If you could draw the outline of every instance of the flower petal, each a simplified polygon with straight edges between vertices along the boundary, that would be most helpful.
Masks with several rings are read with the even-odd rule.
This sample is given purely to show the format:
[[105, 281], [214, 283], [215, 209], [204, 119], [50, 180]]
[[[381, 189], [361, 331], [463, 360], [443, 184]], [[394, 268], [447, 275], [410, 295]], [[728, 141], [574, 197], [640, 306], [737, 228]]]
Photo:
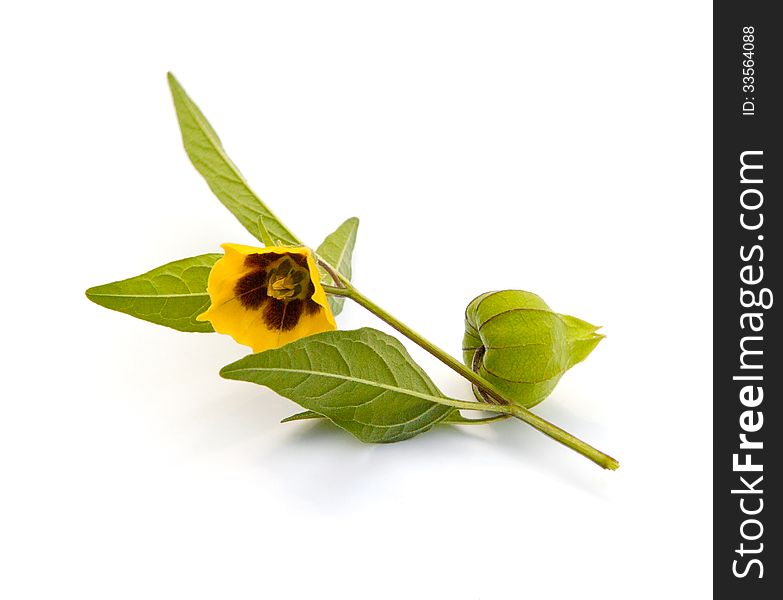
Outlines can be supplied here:
[[[256, 352], [278, 347], [305, 336], [336, 329], [334, 317], [330, 310], [313, 254], [308, 248], [274, 246], [259, 248], [237, 244], [223, 244], [224, 256], [216, 262], [210, 273], [207, 286], [211, 301], [210, 309], [198, 316], [198, 320], [210, 322], [216, 331], [231, 335], [237, 342], [250, 346]], [[280, 296], [276, 288], [271, 289], [272, 297], [268, 292], [269, 276], [273, 274], [274, 265], [288, 264], [283, 274], [289, 271], [295, 275], [287, 279], [286, 295]], [[309, 275], [309, 281], [301, 281], [305, 264]], [[293, 283], [297, 284], [298, 295], [294, 296]], [[289, 257], [291, 261], [280, 260]]]

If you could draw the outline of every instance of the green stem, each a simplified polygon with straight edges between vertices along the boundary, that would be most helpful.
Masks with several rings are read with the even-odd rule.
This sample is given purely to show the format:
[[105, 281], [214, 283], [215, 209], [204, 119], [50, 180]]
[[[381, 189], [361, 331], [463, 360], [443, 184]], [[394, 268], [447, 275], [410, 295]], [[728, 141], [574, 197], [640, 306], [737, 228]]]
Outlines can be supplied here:
[[[452, 420], [449, 416], [438, 424], [453, 425], [483, 425], [507, 419], [513, 416], [507, 413], [498, 413], [491, 416], [474, 419], [461, 418]], [[457, 411], [456, 414], [462, 414]]]
[[[324, 285], [326, 293], [347, 297], [356, 302], [411, 340], [497, 401], [498, 405], [487, 404], [479, 409], [500, 413], [509, 414], [525, 422], [546, 435], [581, 454], [605, 469], [616, 470], [619, 466], [618, 461], [523, 407], [514, 404], [504, 398], [503, 394], [489, 382], [443, 350], [394, 317], [361, 293], [345, 278], [338, 273], [340, 287]], [[470, 409], [477, 410], [476, 402], [461, 402], [458, 404], [471, 405]], [[457, 403], [452, 401], [449, 405], [456, 406]]]

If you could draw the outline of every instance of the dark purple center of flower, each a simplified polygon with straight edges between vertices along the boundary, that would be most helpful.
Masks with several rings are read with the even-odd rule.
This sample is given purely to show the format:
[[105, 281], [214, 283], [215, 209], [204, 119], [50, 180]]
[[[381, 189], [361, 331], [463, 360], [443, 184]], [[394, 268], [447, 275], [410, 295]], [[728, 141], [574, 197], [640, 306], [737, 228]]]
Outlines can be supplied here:
[[316, 314], [322, 307], [312, 299], [315, 289], [311, 280], [306, 256], [298, 254], [263, 253], [246, 255], [244, 265], [252, 270], [237, 281], [234, 290], [235, 295], [242, 306], [248, 310], [262, 310], [264, 323], [271, 330], [291, 330], [298, 324], [302, 316]]

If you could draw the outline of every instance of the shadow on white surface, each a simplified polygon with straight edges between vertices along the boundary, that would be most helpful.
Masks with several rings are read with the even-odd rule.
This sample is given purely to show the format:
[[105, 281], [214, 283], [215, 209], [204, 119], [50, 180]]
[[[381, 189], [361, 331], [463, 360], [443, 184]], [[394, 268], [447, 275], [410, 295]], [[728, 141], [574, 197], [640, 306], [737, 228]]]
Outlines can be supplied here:
[[[180, 422], [187, 454], [198, 461], [218, 459], [224, 468], [238, 467], [244, 470], [257, 471], [264, 485], [275, 485], [284, 496], [326, 513], [342, 513], [373, 502], [374, 496], [400, 493], [399, 487], [415, 480], [434, 485], [442, 478], [464, 473], [465, 485], [471, 486], [474, 472], [503, 471], [505, 478], [517, 472], [520, 478], [530, 477], [531, 483], [544, 479], [556, 479], [558, 483], [607, 501], [607, 489], [613, 476], [522, 423], [511, 420], [486, 426], [436, 426], [431, 431], [401, 443], [389, 444], [363, 444], [328, 421], [312, 421], [281, 424], [280, 419], [298, 411], [296, 405], [265, 390], [237, 389], [205, 405], [187, 422]], [[552, 407], [547, 416], [590, 440], [601, 432], [593, 425], [568, 417], [564, 408]]]

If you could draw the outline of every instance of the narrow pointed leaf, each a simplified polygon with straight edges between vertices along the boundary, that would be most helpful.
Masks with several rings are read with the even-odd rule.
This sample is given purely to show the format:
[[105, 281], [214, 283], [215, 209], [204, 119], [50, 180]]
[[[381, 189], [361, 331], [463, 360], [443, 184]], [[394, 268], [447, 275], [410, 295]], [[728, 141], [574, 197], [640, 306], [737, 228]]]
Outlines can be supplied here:
[[203, 114], [191, 99], [173, 75], [169, 72], [168, 79], [185, 149], [194, 166], [204, 178], [215, 195], [242, 224], [249, 232], [262, 241], [261, 234], [258, 229], [259, 218], [263, 218], [263, 222], [272, 238], [281, 240], [285, 245], [299, 245], [299, 240], [279, 220], [250, 188], [238, 169], [228, 157], [217, 135]]
[[86, 294], [89, 299], [97, 304], [138, 318], [186, 332], [212, 332], [211, 323], [196, 321], [196, 317], [209, 307], [210, 301], [207, 291], [207, 282], [210, 269], [222, 255], [218, 254], [205, 254], [172, 262], [135, 277], [103, 285], [93, 287], [87, 290]]
[[300, 339], [279, 348], [248, 356], [223, 368], [220, 373], [224, 378], [248, 381], [266, 386], [313, 412], [323, 415], [364, 442], [394, 442], [404, 440], [428, 430], [451, 412], [453, 408], [436, 403], [442, 394], [396, 339], [375, 329], [366, 328], [353, 331], [332, 331]]
[[287, 423], [297, 421], [319, 419], [325, 419], [324, 416], [312, 411], [304, 411], [290, 416], [282, 420], [281, 419], [281, 423]]
[[[316, 254], [334, 268], [349, 281], [352, 275], [352, 255], [356, 239], [359, 222], [359, 218], [353, 217], [343, 222], [334, 232], [327, 236], [317, 250]], [[332, 311], [335, 316], [342, 311], [345, 298], [337, 296], [329, 296], [328, 300]], [[321, 271], [322, 282], [332, 284], [332, 278], [324, 269], [319, 267]]]
[[277, 245], [270, 235], [268, 230], [265, 225], [263, 217], [259, 217], [257, 225], [258, 229], [259, 237], [265, 246], [268, 247]]

